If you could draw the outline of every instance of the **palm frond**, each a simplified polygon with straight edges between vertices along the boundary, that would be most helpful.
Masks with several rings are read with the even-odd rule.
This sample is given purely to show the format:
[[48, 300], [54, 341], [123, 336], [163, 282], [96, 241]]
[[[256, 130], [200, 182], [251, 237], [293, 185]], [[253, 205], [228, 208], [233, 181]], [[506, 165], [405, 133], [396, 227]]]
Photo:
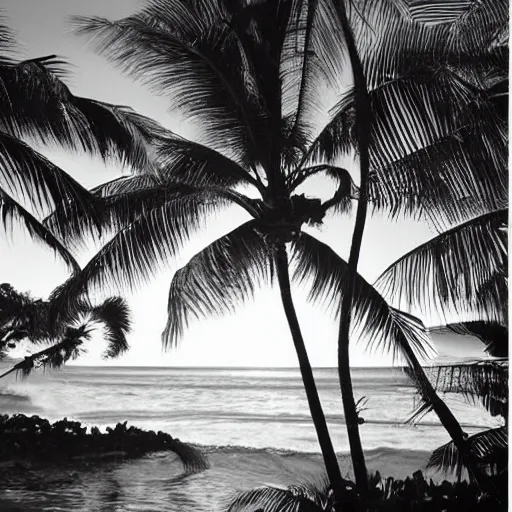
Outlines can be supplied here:
[[14, 372], [19, 372], [24, 377], [28, 376], [34, 369], [39, 367], [50, 368], [59, 368], [68, 361], [77, 358], [83, 352], [82, 343], [90, 338], [90, 332], [85, 325], [75, 328], [68, 327], [61, 341], [31, 355], [26, 357], [11, 368], [0, 375], [0, 379]]
[[[470, 449], [477, 461], [491, 473], [495, 473], [497, 468], [502, 467], [506, 467], [508, 452], [508, 435], [506, 427], [498, 427], [500, 428], [486, 430], [470, 436], [467, 440]], [[447, 472], [451, 472], [459, 476], [461, 475], [466, 466], [464, 458], [457, 449], [452, 441], [434, 450], [427, 464], [427, 468], [434, 468]]]
[[461, 395], [473, 404], [481, 403], [492, 416], [507, 417], [508, 403], [508, 361], [488, 360], [484, 359], [476, 362], [432, 367], [427, 370], [431, 381], [435, 383], [435, 388], [442, 393], [456, 393]]
[[73, 203], [76, 209], [94, 219], [95, 215], [95, 200], [94, 196], [64, 171], [55, 165], [39, 153], [23, 142], [5, 133], [0, 132], [0, 177], [3, 187], [8, 189], [13, 194], [23, 199], [27, 199], [38, 213], [42, 213], [61, 204]]
[[249, 171], [233, 160], [225, 156], [221, 153], [201, 144], [176, 136], [172, 137], [167, 136], [160, 141], [158, 146], [159, 160], [161, 167], [161, 175], [185, 183], [198, 186], [234, 186], [240, 184], [252, 184], [261, 190], [261, 186]]
[[105, 289], [110, 285], [117, 289], [134, 289], [155, 275], [162, 265], [168, 265], [192, 234], [202, 227], [205, 216], [216, 211], [227, 203], [218, 198], [214, 198], [210, 201], [193, 195], [168, 202], [159, 207], [147, 211], [117, 233], [88, 263], [80, 273], [70, 279], [54, 293], [52, 300], [58, 309], [60, 304], [68, 306], [95, 287]]
[[[114, 22], [105, 19], [77, 17], [75, 21], [79, 33], [97, 38], [99, 51], [116, 64], [124, 71], [142, 80], [170, 97], [172, 101], [186, 112], [190, 119], [203, 122], [199, 127], [205, 139], [213, 143], [222, 139], [225, 148], [235, 153], [244, 161], [257, 159], [254, 144], [255, 137], [260, 134], [253, 124], [262, 119], [258, 102], [248, 96], [244, 81], [243, 67], [237, 41], [222, 19], [229, 19], [228, 13], [216, 2], [189, 2], [181, 1], [170, 9], [164, 1], [152, 0], [147, 7], [137, 14]], [[245, 154], [249, 145], [249, 155]]]
[[[459, 66], [466, 61], [477, 63], [491, 52], [496, 33], [508, 25], [508, 5], [506, 0], [472, 2], [471, 8], [467, 9], [459, 3], [457, 15], [452, 9], [452, 20], [438, 23], [444, 15], [440, 9], [440, 3], [446, 8], [447, 2], [415, 2], [399, 0], [395, 2], [370, 3], [366, 6], [364, 21], [352, 18], [366, 75], [371, 89], [386, 81], [408, 74], [414, 74], [426, 65], [435, 68]], [[417, 20], [428, 16], [433, 23], [427, 23]], [[400, 34], [399, 38], [389, 37], [389, 34]], [[429, 8], [431, 13], [425, 13]]]
[[440, 138], [430, 145], [413, 152], [402, 158], [382, 167], [373, 169], [370, 176], [370, 189], [371, 205], [375, 211], [387, 211], [391, 219], [403, 214], [430, 219], [438, 228], [464, 221], [476, 215], [507, 206], [508, 185], [507, 172], [507, 147], [495, 126], [491, 128], [486, 121], [481, 123], [474, 123], [445, 137]]
[[502, 310], [502, 304], [483, 304], [476, 300], [479, 287], [490, 278], [496, 270], [505, 266], [507, 255], [506, 233], [502, 228], [507, 222], [508, 210], [499, 210], [464, 223], [436, 237], [408, 253], [389, 266], [377, 280], [375, 286], [382, 291], [383, 296], [419, 309], [424, 312], [435, 311], [443, 314], [453, 308], [458, 311], [479, 312], [483, 319], [500, 321], [492, 317]]
[[327, 125], [321, 130], [311, 145], [306, 156], [305, 161], [312, 160], [324, 161], [328, 163], [335, 163], [339, 158], [348, 154], [352, 149], [356, 147], [355, 126], [354, 90], [347, 92], [331, 110], [331, 119]]
[[[485, 350], [490, 356], [499, 358], [508, 357], [508, 344], [509, 340], [508, 331], [508, 322], [505, 326], [498, 323], [482, 321], [470, 321], [472, 322], [452, 323], [438, 330], [445, 330], [454, 332], [458, 334], [472, 336], [476, 337], [485, 344]], [[504, 307], [507, 307], [508, 297], [508, 288], [505, 286], [502, 294], [500, 294], [500, 303], [504, 303]]]
[[71, 271], [75, 274], [80, 271], [80, 266], [64, 245], [38, 220], [5, 192], [0, 187], [0, 220], [4, 228], [8, 230], [13, 228], [13, 222], [16, 221], [22, 222], [29, 235], [36, 241], [42, 243], [47, 247], [51, 249], [64, 261]]
[[271, 282], [273, 275], [273, 253], [263, 233], [259, 231], [257, 221], [250, 221], [214, 242], [192, 258], [186, 266], [176, 272], [171, 283], [168, 302], [168, 322], [162, 335], [163, 345], [167, 347], [177, 343], [182, 336], [191, 316], [198, 319], [229, 312], [233, 313], [238, 305], [251, 298], [258, 286]]
[[91, 312], [93, 321], [98, 321], [104, 324], [105, 336], [108, 346], [104, 356], [107, 358], [113, 358], [117, 357], [129, 349], [128, 342], [126, 336], [130, 331], [131, 327], [130, 310], [124, 299], [117, 297], [111, 297], [100, 305], [93, 308]]
[[91, 193], [100, 197], [105, 197], [128, 192], [133, 192], [142, 189], [152, 188], [161, 184], [161, 180], [158, 175], [148, 174], [142, 174], [138, 175], [134, 175], [122, 176], [101, 184], [91, 189]]
[[[207, 194], [188, 185], [171, 183], [158, 185], [150, 188], [136, 188], [125, 183], [125, 187], [131, 189], [127, 192], [107, 196], [97, 200], [97, 206], [94, 216], [78, 208], [73, 202], [58, 207], [42, 222], [48, 229], [59, 237], [69, 246], [79, 247], [86, 237], [119, 231], [126, 228], [132, 223], [150, 212], [185, 198], [190, 198], [198, 203], [203, 199], [205, 203]], [[137, 178], [136, 183], [141, 183]], [[213, 198], [208, 198], [213, 202]]]
[[4, 14], [5, 10], [0, 10], [0, 55], [3, 55], [0, 58], [0, 63], [6, 54], [12, 52], [15, 47], [16, 43], [13, 30], [9, 27], [7, 23], [7, 19]]
[[225, 509], [226, 512], [256, 512], [260, 510], [266, 512], [324, 512], [332, 509], [332, 496], [329, 496], [327, 490], [321, 490], [314, 486], [308, 485], [297, 485], [286, 489], [275, 487], [264, 487], [238, 493], [235, 497], [231, 499], [229, 504]]
[[[421, 321], [414, 317], [391, 307], [372, 285], [358, 274], [352, 310], [353, 320], [353, 334], [359, 342], [367, 340], [367, 349], [372, 350], [379, 349], [396, 357], [400, 354], [409, 362], [411, 351], [422, 359], [429, 359], [433, 352], [433, 347]], [[294, 255], [293, 262], [295, 263], [294, 278], [299, 284], [306, 284], [309, 288], [309, 300], [321, 303], [337, 315], [339, 314], [342, 295], [348, 278], [347, 263], [329, 247], [306, 233], [302, 233], [294, 243]]]
[[0, 129], [16, 137], [28, 136], [44, 143], [55, 143], [66, 147], [100, 155], [104, 159], [116, 158], [138, 169], [148, 170], [153, 168], [153, 156], [148, 148], [150, 143], [160, 136], [164, 131], [157, 123], [136, 113], [130, 108], [117, 106], [73, 95], [55, 72], [55, 64], [62, 64], [54, 59], [34, 59], [14, 64], [0, 64], [0, 105], [1, 109]]

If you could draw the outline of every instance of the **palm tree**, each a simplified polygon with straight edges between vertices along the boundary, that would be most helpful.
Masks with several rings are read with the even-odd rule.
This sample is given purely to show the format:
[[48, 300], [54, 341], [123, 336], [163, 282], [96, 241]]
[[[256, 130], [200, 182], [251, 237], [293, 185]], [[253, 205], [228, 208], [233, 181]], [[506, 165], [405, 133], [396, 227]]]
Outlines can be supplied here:
[[[265, 228], [279, 219], [284, 242], [289, 240], [302, 222], [318, 220], [331, 207], [346, 208], [350, 181], [343, 170], [335, 166], [336, 158], [354, 144], [352, 94], [339, 103], [325, 129], [312, 134], [305, 121], [316, 106], [309, 99], [314, 88], [310, 77], [321, 62], [324, 72], [337, 72], [331, 31], [315, 31], [315, 24], [344, 15], [327, 2], [302, 4], [295, 19], [299, 24], [278, 42], [269, 22], [277, 18], [262, 1], [237, 11], [221, 4], [201, 10], [200, 3], [182, 9], [165, 2], [154, 2], [142, 13], [114, 23], [98, 19], [88, 20], [85, 30], [100, 37], [100, 48], [124, 69], [139, 76], [181, 103], [194, 120], [203, 120], [200, 133], [209, 146], [168, 136], [160, 148], [164, 168], [183, 184], [209, 187], [201, 192], [210, 209], [229, 200], [243, 207], [254, 217], [265, 217]], [[506, 188], [503, 171], [506, 158], [502, 111], [502, 43], [496, 45], [494, 39], [503, 25], [503, 5], [498, 2], [472, 11], [458, 26], [457, 38], [443, 12], [437, 12], [436, 26], [424, 26], [415, 19], [404, 19], [399, 9], [384, 6], [385, 16], [377, 16], [378, 5], [360, 21], [358, 9], [351, 11], [363, 67], [369, 80], [373, 132], [370, 149], [369, 199], [375, 208], [391, 210], [391, 215], [419, 212], [434, 222], [456, 220], [468, 211], [502, 206]], [[106, 262], [122, 271], [131, 257], [145, 265], [166, 255], [160, 253], [165, 243], [171, 244], [167, 256], [173, 256], [185, 237], [176, 230], [197, 227], [200, 204], [191, 192], [173, 221], [173, 234], [155, 225], [167, 221], [172, 210], [152, 212], [152, 226], [134, 220], [140, 207], [131, 199], [132, 214], [126, 213], [127, 195], [108, 198], [115, 225], [122, 231], [86, 269], [91, 284], [103, 280], [98, 265]], [[323, 172], [337, 179], [341, 185], [332, 199], [323, 205], [295, 198], [294, 210], [309, 206], [291, 222], [292, 214], [286, 212], [284, 197], [309, 177]], [[245, 198], [224, 188], [243, 184], [255, 187], [266, 204]], [[270, 60], [284, 69], [281, 100], [275, 98], [276, 71], [259, 69]], [[140, 236], [161, 240], [142, 256], [134, 250], [133, 241]], [[142, 180], [115, 182], [96, 192], [136, 189]], [[382, 36], [398, 30], [405, 35], [400, 52], [390, 51], [390, 40]], [[213, 266], [216, 251], [226, 255], [224, 246], [213, 249], [206, 264], [196, 257], [193, 269]], [[196, 308], [196, 314], [211, 312], [227, 301], [223, 297]], [[179, 190], [169, 191], [162, 172], [159, 195], [165, 201]], [[281, 145], [281, 175], [269, 155], [277, 154], [277, 139]], [[170, 323], [166, 333], [175, 336], [183, 330], [183, 322]], [[367, 20], [385, 20], [384, 29], [374, 32]], [[392, 115], [389, 105], [402, 104], [406, 107], [400, 115]], [[355, 467], [365, 468], [361, 450], [357, 450]], [[477, 72], [468, 77], [472, 57], [478, 60]], [[434, 174], [424, 165], [433, 160], [440, 163]], [[466, 35], [479, 26], [477, 44]], [[405, 341], [412, 336], [408, 321], [397, 330], [406, 329]], [[485, 159], [486, 173], [481, 172], [474, 162]], [[293, 74], [292, 58], [298, 54], [298, 73]], [[252, 291], [232, 287], [239, 298]], [[124, 219], [112, 211], [125, 204]], [[298, 91], [298, 103], [290, 102], [289, 92]], [[364, 471], [360, 471], [359, 487], [364, 490]], [[414, 17], [422, 17], [421, 5], [416, 5]], [[231, 66], [218, 56], [229, 55]], [[289, 320], [297, 332], [297, 324], [289, 313]], [[239, 231], [226, 238], [228, 246]], [[170, 300], [180, 296], [171, 288]], [[458, 108], [445, 110], [450, 101]], [[278, 123], [280, 138], [266, 136], [278, 132]], [[359, 236], [363, 215], [359, 215]], [[214, 292], [208, 287], [204, 297]], [[287, 279], [281, 272], [281, 284]], [[423, 371], [415, 365], [423, 380]], [[278, 259], [284, 263], [282, 250]]]
[[[351, 101], [341, 100], [331, 121], [318, 137], [310, 152], [330, 163], [335, 162], [346, 147], [354, 144], [359, 152], [360, 172], [360, 194], [349, 262], [352, 274], [356, 270], [366, 216], [366, 201], [368, 196], [375, 209], [387, 209], [392, 217], [404, 214], [420, 216], [441, 227], [507, 205], [507, 134], [508, 56], [507, 39], [508, 23], [506, 2], [452, 2], [449, 9], [441, 3], [406, 1], [402, 4], [393, 2], [352, 2], [350, 23], [340, 6], [340, 14], [354, 75], [354, 93]], [[362, 491], [367, 487], [364, 459], [358, 432], [357, 414], [350, 379], [348, 353], [352, 292], [350, 282], [342, 305], [339, 342], [339, 372], [352, 456], [358, 484]], [[420, 365], [412, 361], [426, 386]], [[440, 411], [446, 407], [438, 400]]]
[[100, 213], [95, 210], [95, 198], [69, 175], [34, 149], [27, 141], [53, 145], [57, 144], [67, 149], [97, 155], [107, 161], [114, 159], [129, 166], [135, 171], [142, 169], [147, 172], [153, 165], [151, 153], [148, 149], [157, 125], [137, 114], [133, 110], [73, 95], [61, 79], [67, 75], [65, 63], [53, 55], [34, 59], [19, 61], [15, 59], [16, 51], [15, 40], [4, 20], [0, 15], [0, 224], [7, 229], [15, 222], [20, 222], [35, 241], [42, 243], [62, 258], [72, 273], [79, 270], [78, 264], [67, 248], [41, 222], [41, 218], [56, 207], [71, 202], [78, 208], [88, 212], [93, 218]]
[[76, 304], [73, 310], [67, 310], [65, 315], [61, 314], [57, 322], [51, 317], [52, 307], [51, 302], [32, 298], [29, 294], [16, 291], [11, 285], [5, 283], [0, 286], [0, 354], [2, 358], [15, 348], [17, 342], [27, 339], [33, 344], [46, 346], [43, 349], [28, 356], [0, 375], [0, 379], [15, 371], [27, 376], [36, 366], [58, 368], [71, 359], [76, 359], [84, 350], [84, 344], [89, 338], [94, 327], [99, 324], [103, 325], [107, 348], [104, 353], [105, 358], [116, 358], [129, 348], [126, 336], [130, 329], [130, 312], [124, 300], [118, 297], [111, 297], [98, 306], [92, 306], [87, 300]]
[[[311, 297], [322, 299], [328, 283], [337, 290], [329, 302], [337, 310], [350, 274], [346, 263], [327, 246], [302, 230], [303, 224], [319, 224], [328, 211], [347, 211], [357, 192], [346, 169], [313, 158], [318, 131], [313, 125], [323, 108], [318, 98], [318, 88], [339, 86], [343, 48], [335, 30], [328, 30], [339, 13], [336, 5], [327, 0], [316, 2], [253, 2], [243, 8], [235, 2], [170, 2], [155, 0], [139, 13], [116, 22], [95, 18], [78, 20], [81, 31], [99, 39], [99, 49], [126, 71], [141, 78], [170, 97], [195, 121], [200, 121], [200, 143], [168, 133], [158, 135], [159, 173], [143, 175], [113, 181], [93, 191], [107, 214], [101, 219], [115, 234], [81, 272], [69, 280], [59, 293], [59, 300], [66, 304], [98, 285], [110, 283], [133, 286], [150, 277], [158, 264], [173, 257], [208, 214], [232, 203], [240, 206], [253, 218], [207, 247], [174, 275], [169, 293], [168, 322], [163, 334], [164, 346], [175, 344], [192, 318], [232, 311], [236, 304], [250, 298], [257, 286], [273, 282], [276, 276], [298, 358], [308, 401], [331, 484], [337, 489], [341, 478], [291, 296], [287, 243], [292, 243], [292, 257], [296, 266], [293, 276], [299, 281], [312, 279]], [[391, 307], [361, 276], [356, 276], [355, 320], [374, 345], [425, 355], [430, 347], [422, 322]], [[71, 205], [60, 207], [45, 221], [45, 226], [71, 246], [96, 228], [89, 214]], [[334, 179], [338, 187], [331, 199], [323, 202], [294, 192], [310, 176], [322, 173]], [[241, 187], [253, 187], [260, 197], [256, 200], [240, 192]]]
[[[467, 321], [449, 325], [450, 329], [460, 333], [476, 335], [485, 343], [491, 354], [509, 355], [504, 349], [508, 330], [508, 290], [505, 270], [507, 263], [506, 227], [508, 219], [508, 208], [479, 216], [447, 231], [411, 251], [389, 266], [375, 284], [385, 297], [395, 297], [396, 304], [425, 313], [437, 312], [445, 319], [448, 314]], [[435, 388], [427, 378], [424, 385], [419, 387], [420, 406], [410, 419], [416, 419], [432, 410], [436, 412], [452, 438], [452, 442], [435, 451], [430, 463], [433, 467], [444, 463], [448, 466], [456, 467], [459, 472], [464, 465], [474, 473], [474, 463], [481, 463], [484, 459], [486, 441], [488, 448], [495, 445], [502, 449], [505, 442], [504, 428], [487, 433], [489, 440], [484, 433], [468, 438], [448, 408], [440, 409], [436, 387], [443, 391], [456, 391], [481, 400], [491, 413], [504, 416], [504, 401], [507, 394], [508, 363], [483, 360], [469, 365], [451, 365], [430, 370], [436, 383]]]

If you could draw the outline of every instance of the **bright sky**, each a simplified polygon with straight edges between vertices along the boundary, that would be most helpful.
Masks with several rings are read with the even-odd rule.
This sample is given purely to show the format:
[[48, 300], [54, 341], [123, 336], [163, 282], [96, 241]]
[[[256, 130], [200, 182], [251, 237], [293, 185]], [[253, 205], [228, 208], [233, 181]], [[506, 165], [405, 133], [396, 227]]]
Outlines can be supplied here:
[[[296, 358], [277, 290], [266, 290], [258, 293], [254, 302], [240, 309], [236, 315], [193, 323], [178, 349], [163, 353], [160, 344], [160, 334], [165, 324], [168, 287], [174, 272], [207, 243], [245, 221], [247, 215], [237, 208], [211, 219], [204, 233], [191, 243], [177, 262], [173, 262], [145, 287], [127, 297], [134, 314], [134, 328], [130, 338], [132, 350], [113, 364], [159, 366], [296, 366]], [[131, 14], [139, 3], [135, 0], [2, 0], [2, 6], [22, 46], [21, 59], [57, 53], [73, 65], [67, 83], [75, 94], [129, 106], [183, 135], [193, 139], [194, 132], [179, 116], [168, 111], [168, 102], [119, 72], [103, 58], [95, 54], [91, 44], [71, 33], [68, 21], [71, 15], [94, 15], [116, 18]], [[18, 230], [7, 239], [0, 230], [0, 282], [9, 282], [18, 289], [43, 297], [67, 278], [66, 269], [50, 253], [32, 242]], [[431, 238], [433, 234], [425, 224], [409, 221], [391, 223], [385, 218], [372, 218], [367, 222], [359, 268], [364, 277], [372, 282], [393, 261], [409, 250]], [[336, 366], [337, 325], [332, 318], [319, 308], [306, 303], [304, 290], [296, 290], [295, 299], [312, 366]], [[62, 150], [42, 148], [44, 154], [89, 188], [118, 176], [122, 170], [81, 155], [65, 154]], [[346, 258], [348, 254], [353, 219], [328, 218], [318, 236]], [[482, 354], [478, 341], [454, 336], [435, 341], [441, 358], [470, 357]], [[361, 346], [352, 344], [351, 360], [352, 366], [387, 365], [392, 362], [388, 356], [366, 354]], [[94, 364], [100, 362], [99, 355], [104, 346], [95, 339], [96, 344], [80, 364]], [[309, 195], [333, 195], [324, 182], [314, 182], [306, 190]], [[84, 264], [94, 251], [92, 247], [90, 253], [81, 257], [80, 262]], [[123, 294], [112, 289], [113, 294]]]

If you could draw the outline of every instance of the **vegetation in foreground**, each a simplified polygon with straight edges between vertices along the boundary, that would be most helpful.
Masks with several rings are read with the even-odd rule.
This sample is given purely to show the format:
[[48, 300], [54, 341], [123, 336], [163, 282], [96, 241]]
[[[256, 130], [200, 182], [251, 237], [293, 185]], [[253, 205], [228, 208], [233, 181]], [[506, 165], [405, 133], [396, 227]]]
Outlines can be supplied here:
[[[501, 473], [491, 477], [491, 483], [498, 493], [492, 496], [482, 493], [478, 485], [466, 481], [450, 482], [446, 480], [435, 484], [432, 479], [428, 481], [420, 470], [404, 480], [382, 477], [378, 472], [370, 477], [367, 507], [368, 512], [387, 511], [399, 512], [478, 511], [507, 511], [507, 501], [508, 469]], [[337, 505], [334, 501], [334, 495], [328, 486], [321, 487], [310, 485], [299, 485], [286, 488], [264, 487], [241, 493], [234, 497], [225, 510], [231, 512], [332, 512], [360, 510], [361, 506], [353, 483], [345, 480], [342, 495], [343, 502]]]

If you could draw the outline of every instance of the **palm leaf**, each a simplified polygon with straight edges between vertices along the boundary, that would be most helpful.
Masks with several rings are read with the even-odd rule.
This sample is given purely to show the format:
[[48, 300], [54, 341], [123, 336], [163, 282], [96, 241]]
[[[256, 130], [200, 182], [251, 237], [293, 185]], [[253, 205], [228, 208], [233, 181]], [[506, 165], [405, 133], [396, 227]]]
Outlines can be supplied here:
[[7, 20], [4, 14], [4, 10], [0, 10], [0, 53], [2, 56], [6, 54], [11, 52], [14, 48], [16, 43], [13, 30], [7, 25]]
[[99, 155], [104, 159], [117, 158], [138, 169], [149, 170], [153, 165], [153, 157], [147, 146], [165, 131], [157, 123], [136, 113], [130, 108], [117, 106], [73, 95], [56, 73], [56, 66], [59, 70], [62, 62], [52, 58], [29, 60], [14, 64], [4, 63], [0, 64], [0, 129], [16, 137], [30, 136], [44, 143], [53, 143]]
[[[499, 427], [499, 428], [487, 430], [476, 434], [468, 438], [467, 441], [471, 451], [479, 462], [493, 473], [496, 465], [501, 466], [506, 465], [508, 450], [508, 435], [506, 427]], [[462, 457], [452, 441], [436, 449], [431, 456], [426, 468], [433, 468], [457, 474], [459, 477], [466, 466], [464, 457]]]
[[255, 512], [259, 511], [270, 512], [322, 512], [331, 510], [332, 504], [328, 494], [327, 490], [321, 490], [313, 486], [307, 485], [298, 485], [284, 489], [276, 487], [264, 487], [238, 493], [235, 497], [231, 499], [229, 504], [225, 509], [226, 512]]
[[254, 139], [260, 132], [253, 127], [261, 117], [259, 105], [247, 95], [237, 41], [230, 33], [229, 28], [222, 21], [229, 14], [216, 2], [180, 2], [171, 9], [164, 1], [152, 0], [147, 7], [137, 14], [115, 22], [99, 18], [74, 18], [79, 32], [97, 38], [99, 51], [120, 66], [122, 70], [139, 78], [170, 97], [172, 101], [186, 112], [191, 120], [208, 121], [200, 126], [204, 139], [214, 143], [222, 139], [224, 148], [235, 153], [245, 161], [257, 158], [254, 145], [245, 156], [246, 141], [254, 143]]
[[8, 375], [13, 372], [19, 372], [24, 377], [28, 376], [34, 369], [40, 367], [59, 368], [71, 359], [76, 359], [83, 351], [82, 346], [83, 342], [90, 338], [90, 331], [83, 325], [77, 328], [68, 327], [66, 330], [62, 340], [42, 350], [24, 358], [23, 360], [17, 363], [11, 368], [0, 375], [0, 379]]
[[0, 132], [0, 177], [8, 190], [19, 197], [28, 199], [35, 210], [41, 213], [64, 203], [73, 203], [75, 208], [83, 214], [88, 214], [93, 220], [95, 216], [95, 197], [64, 171], [23, 142], [5, 133]]
[[105, 328], [105, 336], [108, 346], [104, 356], [107, 358], [113, 358], [117, 357], [129, 349], [129, 346], [126, 337], [131, 328], [130, 311], [125, 301], [119, 297], [111, 297], [102, 304], [93, 308], [91, 312], [92, 314], [92, 319], [103, 323]]
[[241, 184], [251, 184], [262, 190], [260, 184], [246, 169], [221, 153], [201, 144], [177, 136], [171, 137], [167, 135], [159, 144], [159, 161], [161, 165], [161, 175], [185, 183], [198, 186], [225, 186], [229, 187]]
[[481, 360], [476, 362], [465, 364], [457, 364], [431, 367], [428, 371], [430, 380], [435, 383], [435, 388], [442, 393], [455, 393], [460, 394], [467, 400], [474, 404], [481, 403], [492, 416], [498, 416], [507, 417], [508, 403], [508, 361]]
[[[462, 335], [475, 336], [485, 344], [485, 350], [490, 356], [499, 358], [508, 357], [508, 322], [505, 326], [494, 322], [477, 321], [456, 323], [449, 324], [437, 331], [451, 331]], [[503, 304], [507, 308], [504, 312], [504, 318], [507, 317], [508, 308], [506, 303], [508, 302], [508, 288], [505, 286], [500, 295], [498, 303]]]
[[75, 259], [59, 240], [42, 224], [32, 215], [0, 188], [0, 219], [4, 228], [9, 229], [14, 220], [22, 222], [30, 236], [36, 241], [40, 242], [55, 252], [64, 261], [71, 271], [75, 274], [80, 271], [80, 267]]
[[[508, 26], [508, 5], [506, 0], [472, 2], [472, 6], [467, 9], [459, 3], [458, 17], [452, 10], [452, 19], [443, 23], [436, 23], [444, 15], [438, 9], [441, 2], [423, 2], [423, 10], [431, 9], [430, 16], [431, 23], [425, 23], [417, 19], [421, 14], [422, 7], [412, 7], [412, 11], [406, 7], [413, 3], [408, 0], [397, 0], [396, 2], [366, 3], [364, 21], [359, 20], [357, 16], [353, 16], [351, 21], [355, 28], [356, 36], [369, 85], [371, 89], [386, 81], [407, 74], [415, 74], [419, 68], [424, 68], [426, 64], [432, 67], [457, 66], [469, 61], [475, 63], [490, 53], [496, 34]], [[390, 37], [389, 34], [400, 34], [399, 38]], [[447, 2], [442, 2], [446, 6]]]
[[498, 314], [501, 309], [501, 304], [483, 304], [476, 299], [480, 286], [490, 278], [497, 269], [504, 267], [506, 260], [506, 234], [502, 229], [507, 220], [509, 210], [499, 210], [464, 223], [436, 237], [408, 253], [389, 266], [377, 280], [375, 286], [382, 291], [384, 297], [396, 299], [397, 303], [404, 303], [419, 309], [424, 312], [437, 311], [442, 314], [453, 308], [457, 311], [478, 312], [489, 320], [495, 320], [492, 316]]
[[122, 176], [94, 187], [90, 192], [96, 196], [103, 197], [111, 196], [128, 192], [134, 192], [143, 189], [153, 188], [154, 187], [160, 185], [162, 180], [157, 175], [149, 174], [141, 174], [139, 175], [134, 175]]
[[168, 302], [168, 321], [162, 336], [164, 346], [172, 346], [182, 337], [191, 317], [202, 318], [229, 312], [234, 313], [237, 306], [253, 296], [257, 287], [271, 282], [273, 277], [273, 253], [263, 233], [259, 231], [257, 221], [250, 221], [214, 242], [192, 258], [186, 266], [176, 272], [171, 283]]
[[479, 214], [505, 207], [507, 203], [507, 179], [506, 174], [507, 149], [503, 139], [487, 123], [473, 123], [468, 127], [441, 138], [432, 144], [409, 154], [403, 158], [383, 167], [373, 170], [370, 176], [370, 194], [374, 210], [388, 212], [391, 218], [402, 214], [426, 217], [440, 228], [460, 222]]
[[201, 199], [205, 202], [205, 194], [187, 185], [172, 183], [162, 184], [148, 188], [134, 188], [135, 183], [148, 182], [137, 177], [129, 186], [125, 181], [124, 186], [130, 191], [107, 196], [97, 200], [97, 207], [94, 217], [80, 209], [73, 203], [61, 205], [44, 220], [43, 224], [52, 232], [61, 238], [69, 246], [80, 247], [83, 241], [89, 236], [94, 236], [111, 232], [117, 232], [126, 228], [135, 221], [153, 211], [166, 206], [177, 200], [189, 197], [199, 203]]
[[[359, 274], [357, 278], [352, 310], [354, 335], [359, 342], [366, 342], [368, 350], [380, 349], [384, 352], [391, 352], [395, 358], [401, 353], [409, 362], [411, 352], [418, 355], [423, 359], [428, 359], [433, 353], [432, 345], [421, 321], [414, 317], [391, 307], [379, 293]], [[294, 260], [295, 265], [294, 278], [299, 284], [309, 283], [309, 300], [320, 303], [339, 315], [342, 295], [348, 279], [348, 264], [329, 247], [306, 233], [302, 233], [294, 243]]]
[[[81, 296], [95, 287], [103, 289], [111, 285], [118, 289], [123, 288], [134, 289], [152, 277], [160, 268], [162, 264], [169, 264], [192, 234], [202, 227], [202, 221], [208, 214], [216, 211], [228, 202], [221, 197], [217, 196], [205, 201], [203, 196], [189, 196], [166, 202], [159, 207], [147, 211], [117, 233], [89, 262], [78, 275], [70, 279], [54, 293], [52, 300], [57, 311], [61, 306], [67, 308]], [[125, 208], [126, 215], [132, 216], [130, 212]]]

